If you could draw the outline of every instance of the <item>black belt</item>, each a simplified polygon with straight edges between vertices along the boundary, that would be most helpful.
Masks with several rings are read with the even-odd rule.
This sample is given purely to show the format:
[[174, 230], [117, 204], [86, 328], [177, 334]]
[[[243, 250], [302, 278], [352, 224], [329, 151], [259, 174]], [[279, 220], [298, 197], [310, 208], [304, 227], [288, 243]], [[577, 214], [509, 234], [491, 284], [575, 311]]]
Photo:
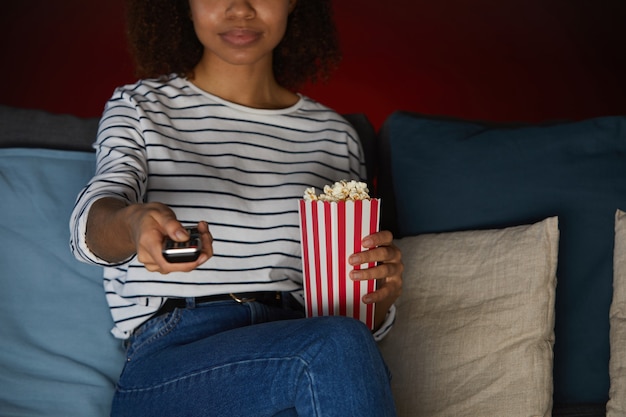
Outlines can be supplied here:
[[[194, 297], [194, 304], [198, 304], [219, 301], [234, 301], [238, 303], [257, 302], [272, 306], [278, 307], [282, 306], [282, 296], [281, 292], [274, 292], [267, 291], [263, 292], [258, 292], [236, 293], [222, 294], [198, 297]], [[187, 308], [187, 298], [168, 298], [163, 306], [159, 310], [156, 315], [169, 313], [177, 309]]]

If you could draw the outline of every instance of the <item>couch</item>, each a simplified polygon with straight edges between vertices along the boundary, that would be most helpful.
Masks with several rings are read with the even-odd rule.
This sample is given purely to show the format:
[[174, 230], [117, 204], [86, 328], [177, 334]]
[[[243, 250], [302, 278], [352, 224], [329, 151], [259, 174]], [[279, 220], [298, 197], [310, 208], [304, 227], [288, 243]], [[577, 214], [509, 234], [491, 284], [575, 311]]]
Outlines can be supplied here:
[[[539, 125], [497, 124], [399, 112], [391, 114], [378, 133], [363, 114], [345, 115], [360, 133], [368, 166], [369, 182], [383, 203], [382, 226], [393, 231], [405, 259], [405, 282], [394, 329], [379, 345], [393, 374], [392, 385], [400, 416], [626, 416], [626, 227], [622, 209], [626, 210], [626, 117], [616, 116]], [[0, 225], [2, 244], [0, 254], [0, 416], [107, 416], [116, 378], [124, 362], [121, 344], [108, 333], [112, 325], [102, 289], [100, 268], [76, 262], [68, 250], [68, 219], [76, 195], [93, 173], [95, 159], [92, 147], [98, 120], [0, 105]]]

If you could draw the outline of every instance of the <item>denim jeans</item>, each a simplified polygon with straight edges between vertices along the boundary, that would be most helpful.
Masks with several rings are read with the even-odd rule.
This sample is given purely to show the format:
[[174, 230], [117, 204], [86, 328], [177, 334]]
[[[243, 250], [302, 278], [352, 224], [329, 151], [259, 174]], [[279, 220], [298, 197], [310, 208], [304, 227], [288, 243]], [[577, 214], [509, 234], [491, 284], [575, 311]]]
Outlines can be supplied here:
[[140, 327], [127, 343], [127, 362], [120, 378], [113, 402], [112, 416], [166, 416], [170, 417], [201, 416], [233, 417], [238, 416], [295, 416], [342, 417], [395, 416], [395, 409], [390, 388], [388, 371], [369, 330], [360, 322], [351, 318], [327, 317], [304, 319], [299, 311], [273, 307], [254, 302], [240, 304], [234, 301], [218, 301], [195, 306], [189, 298], [188, 307], [155, 317]]

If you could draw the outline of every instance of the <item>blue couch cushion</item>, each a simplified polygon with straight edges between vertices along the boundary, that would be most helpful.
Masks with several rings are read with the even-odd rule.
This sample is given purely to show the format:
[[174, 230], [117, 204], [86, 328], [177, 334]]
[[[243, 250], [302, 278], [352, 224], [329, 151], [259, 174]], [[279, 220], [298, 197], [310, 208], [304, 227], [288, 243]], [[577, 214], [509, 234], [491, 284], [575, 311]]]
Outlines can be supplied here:
[[[626, 117], [610, 117], [541, 126], [491, 126], [483, 123], [427, 117], [400, 112], [390, 116], [383, 128], [382, 144], [389, 157], [382, 169], [390, 168], [392, 184], [387, 183], [383, 171], [380, 186], [383, 206], [397, 213], [396, 235], [401, 236], [460, 230], [499, 228], [532, 222], [558, 215], [561, 234], [557, 278], [554, 378], [554, 403], [605, 403], [608, 398], [609, 321], [608, 316], [612, 293], [612, 260], [614, 236], [614, 216], [616, 209], [626, 207]], [[394, 203], [392, 193], [400, 197]]]
[[108, 416], [115, 383], [125, 360], [121, 345], [110, 333], [113, 324], [105, 301], [101, 268], [83, 264], [75, 260], [69, 250], [69, 217], [76, 195], [94, 173], [95, 154], [72, 151], [15, 148], [0, 150], [0, 263], [1, 271], [0, 320], [0, 414], [8, 416]]

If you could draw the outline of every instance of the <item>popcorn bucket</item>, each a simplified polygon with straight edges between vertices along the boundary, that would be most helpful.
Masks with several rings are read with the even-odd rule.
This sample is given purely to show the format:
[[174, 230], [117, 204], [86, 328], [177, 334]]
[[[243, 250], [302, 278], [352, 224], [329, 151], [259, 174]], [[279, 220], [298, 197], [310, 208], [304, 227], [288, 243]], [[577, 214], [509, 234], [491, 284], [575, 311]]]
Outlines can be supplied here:
[[365, 323], [372, 330], [374, 326], [374, 304], [364, 304], [361, 300], [364, 295], [375, 290], [375, 280], [353, 281], [349, 278], [349, 272], [353, 269], [364, 269], [375, 266], [374, 263], [352, 267], [348, 262], [349, 255], [365, 250], [361, 245], [362, 238], [379, 230], [380, 199], [370, 200], [342, 201], [333, 202], [300, 200], [299, 205], [305, 308], [307, 317], [334, 315], [352, 317]]

